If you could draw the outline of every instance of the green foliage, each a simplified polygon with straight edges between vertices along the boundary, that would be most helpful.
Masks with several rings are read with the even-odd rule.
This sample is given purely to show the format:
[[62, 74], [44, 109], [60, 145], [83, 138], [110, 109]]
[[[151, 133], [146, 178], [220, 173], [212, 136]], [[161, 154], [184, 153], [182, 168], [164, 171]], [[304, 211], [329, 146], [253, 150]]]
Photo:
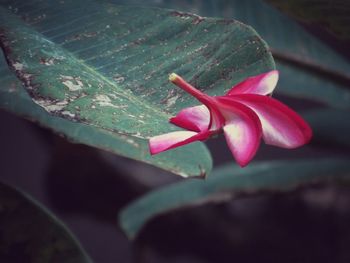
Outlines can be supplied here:
[[61, 221], [60, 221], [34, 200], [25, 194], [0, 182], [0, 245], [0, 262], [50, 262], [85, 263], [92, 262], [81, 247], [75, 238]]
[[301, 185], [325, 181], [330, 181], [334, 180], [350, 182], [350, 167], [347, 159], [312, 159], [311, 160], [291, 161], [269, 161], [252, 164], [243, 169], [231, 164], [214, 170], [211, 176], [206, 181], [196, 180], [188, 180], [168, 186], [159, 189], [149, 193], [132, 203], [121, 212], [119, 218], [119, 223], [129, 238], [134, 238], [145, 224], [154, 217], [174, 209], [211, 202], [225, 201], [243, 194], [251, 194], [270, 191], [289, 191]]
[[[168, 123], [169, 117], [175, 114], [182, 108], [199, 103], [167, 81], [168, 73], [175, 72], [182, 75], [193, 84], [212, 95], [222, 94], [234, 84], [249, 76], [274, 69], [274, 62], [267, 47], [254, 30], [236, 21], [201, 17], [176, 11], [153, 8], [125, 7], [106, 2], [84, 1], [83, 5], [78, 1], [48, 1], [28, 1], [24, 6], [21, 1], [2, 1], [0, 12], [1, 45], [8, 63], [35, 103], [28, 99], [17, 81], [2, 67], [0, 76], [3, 83], [1, 87], [1, 107], [35, 120], [76, 141], [103, 148], [125, 156], [146, 162], [186, 177], [207, 174], [211, 168], [211, 158], [204, 145], [198, 143], [152, 158], [148, 152], [147, 141], [149, 137], [179, 129]], [[48, 114], [36, 107], [41, 106]]]
[[280, 80], [275, 94], [285, 95], [297, 98], [309, 99], [315, 101], [328, 105], [335, 108], [346, 109], [350, 109], [350, 92], [348, 87], [350, 84], [350, 62], [321, 41], [306, 31], [297, 23], [274, 8], [261, 0], [251, 0], [247, 1], [235, 0], [206, 0], [192, 1], [186, 0], [182, 1], [170, 0], [161, 1], [157, 5], [154, 1], [128, 0], [112, 0], [116, 3], [128, 3], [157, 6], [176, 8], [185, 11], [190, 11], [203, 16], [232, 18], [243, 22], [253, 27], [269, 45], [271, 49], [276, 63], [276, 67], [280, 72]]
[[337, 0], [333, 1], [325, 0], [312, 0], [314, 1], [306, 0], [292, 0], [288, 1], [266, 0], [269, 3], [277, 7], [277, 8], [291, 16], [292, 16], [303, 22], [310, 23], [315, 23], [324, 27], [331, 32], [340, 38], [350, 40], [350, 25], [349, 27], [350, 19], [349, 12], [350, 6], [350, 2], [346, 0]]
[[0, 108], [3, 108], [18, 115], [23, 116], [53, 130], [57, 133], [77, 143], [81, 143], [106, 150], [126, 157], [145, 162], [180, 175], [186, 177], [195, 176], [199, 176], [204, 173], [209, 173], [212, 166], [211, 156], [207, 149], [201, 144], [197, 143], [192, 145], [176, 149], [157, 156], [150, 156], [148, 146], [148, 141], [144, 139], [131, 137], [126, 135], [111, 132], [89, 125], [74, 122], [58, 117], [53, 116], [48, 113], [41, 107], [34, 103], [22, 86], [19, 80], [9, 70], [3, 58], [0, 61], [0, 77], [1, 81], [0, 92]]

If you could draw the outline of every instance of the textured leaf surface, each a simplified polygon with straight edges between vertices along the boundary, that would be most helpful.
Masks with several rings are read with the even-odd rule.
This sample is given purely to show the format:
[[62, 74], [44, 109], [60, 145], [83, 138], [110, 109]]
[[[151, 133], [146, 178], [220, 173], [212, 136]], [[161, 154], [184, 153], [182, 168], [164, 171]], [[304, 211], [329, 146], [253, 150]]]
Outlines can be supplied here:
[[[185, 76], [197, 86], [211, 88], [213, 92], [221, 93], [230, 87], [228, 81], [235, 72], [236, 78], [245, 77], [241, 72], [248, 68], [246, 74], [269, 69], [273, 62], [266, 48], [254, 31], [237, 22], [202, 18], [166, 10], [116, 6], [88, 1], [84, 6], [84, 16], [78, 16], [82, 11], [76, 1], [46, 1], [32, 2], [24, 8], [19, 7], [15, 15], [8, 10], [2, 9], [1, 37], [2, 45], [8, 60], [18, 77], [22, 80], [33, 99], [50, 113], [76, 121], [95, 125], [104, 129], [129, 134], [143, 138], [171, 130], [173, 126], [167, 123], [168, 118], [184, 107], [195, 101], [168, 82], [168, 74], [175, 70]], [[80, 21], [69, 20], [70, 15]], [[77, 7], [80, 13], [71, 12]], [[18, 18], [25, 15], [25, 21]], [[36, 20], [41, 13], [41, 21]], [[93, 24], [85, 25], [93, 19]]]
[[325, 0], [318, 0], [314, 1], [306, 0], [280, 1], [272, 0], [265, 0], [269, 3], [272, 4], [284, 12], [304, 22], [311, 23], [316, 23], [321, 25], [325, 27], [334, 34], [338, 36], [339, 38], [350, 39], [350, 2], [347, 0], [337, 0], [333, 1]]
[[119, 216], [119, 223], [129, 238], [134, 238], [145, 224], [151, 219], [156, 216], [181, 207], [203, 203], [209, 201], [221, 201], [229, 199], [236, 195], [257, 193], [263, 191], [286, 191], [291, 190], [303, 184], [323, 181], [342, 180], [349, 182], [350, 178], [350, 166], [348, 160], [336, 159], [326, 159], [324, 160], [317, 159], [313, 160], [263, 162], [258, 164], [252, 165], [244, 169], [231, 165], [225, 166], [214, 171], [211, 177], [204, 181], [193, 180], [189, 180], [174, 184], [149, 193], [132, 203], [121, 212]]
[[252, 26], [267, 42], [271, 48], [276, 64], [277, 69], [279, 69], [281, 74], [279, 83], [275, 92], [279, 94], [291, 96], [298, 98], [305, 98], [317, 101], [331, 106], [336, 108], [345, 109], [350, 109], [350, 62], [318, 39], [307, 32], [297, 23], [262, 0], [251, 0], [247, 1], [233, 0], [199, 0], [194, 2], [189, 0], [180, 1], [170, 0], [159, 1], [157, 4], [151, 0], [146, 1], [136, 0], [115, 0], [112, 2], [119, 3], [148, 4], [154, 6], [177, 8], [184, 11], [190, 11], [205, 16], [209, 16], [231, 18], [237, 19]]
[[0, 262], [64, 262], [79, 263], [92, 262], [83, 250], [75, 238], [66, 227], [55, 217], [42, 207], [34, 200], [28, 196], [4, 184], [0, 183], [0, 233]]
[[42, 125], [51, 129], [75, 142], [85, 144], [103, 149], [126, 157], [145, 162], [180, 175], [185, 177], [194, 176], [200, 176], [210, 171], [212, 166], [211, 158], [207, 149], [202, 145], [198, 143], [193, 145], [180, 148], [152, 157], [149, 153], [148, 144], [147, 140], [107, 131], [93, 126], [74, 122], [58, 117], [52, 116], [41, 107], [34, 103], [28, 94], [23, 88], [20, 82], [8, 68], [3, 57], [0, 58], [0, 77], [1, 81], [0, 90], [0, 107], [19, 115], [35, 121]]
[[[270, 70], [275, 66], [265, 44], [251, 28], [233, 20], [205, 18], [170, 10], [119, 6], [102, 1], [84, 1], [83, 5], [78, 1], [48, 1], [1, 1], [2, 7], [0, 11], [1, 27], [1, 44], [8, 62], [35, 102], [52, 115], [61, 117], [72, 121], [91, 125], [115, 134], [122, 140], [129, 139], [137, 144], [141, 140], [159, 134], [178, 129], [169, 123], [168, 118], [184, 107], [198, 103], [168, 82], [168, 74], [174, 71], [182, 75], [193, 84], [212, 95], [222, 94], [235, 83], [249, 76]], [[191, 171], [181, 171], [177, 173], [191, 175], [209, 171], [212, 164], [207, 152], [201, 145], [189, 146], [189, 154], [198, 153], [197, 159], [202, 161], [193, 163]], [[163, 167], [144, 152], [137, 158]], [[182, 166], [182, 160], [178, 159], [179, 154], [171, 154], [178, 166]], [[71, 134], [67, 134], [81, 141], [85, 140]], [[133, 155], [126, 151], [125, 156]]]

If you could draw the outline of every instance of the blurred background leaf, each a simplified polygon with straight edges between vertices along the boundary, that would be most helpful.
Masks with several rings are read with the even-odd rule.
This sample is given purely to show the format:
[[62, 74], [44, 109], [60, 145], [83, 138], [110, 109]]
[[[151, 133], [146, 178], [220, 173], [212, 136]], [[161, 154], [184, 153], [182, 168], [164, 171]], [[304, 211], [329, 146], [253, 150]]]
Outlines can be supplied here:
[[32, 198], [16, 189], [2, 183], [0, 183], [0, 245], [0, 262], [60, 262], [83, 263], [92, 262], [73, 235], [64, 224]]
[[350, 2], [346, 0], [312, 0], [314, 1], [306, 0], [280, 1], [272, 0], [267, 0], [265, 1], [275, 6], [282, 11], [287, 14], [303, 22], [320, 25], [326, 28], [339, 38], [347, 39], [350, 40]]
[[349, 113], [348, 111], [344, 111], [332, 109], [320, 109], [316, 110], [310, 111], [304, 116], [309, 123], [314, 131], [314, 136], [312, 140], [312, 146], [321, 146], [330, 149], [349, 149], [350, 145], [350, 128]]
[[244, 195], [250, 195], [270, 191], [290, 191], [301, 185], [325, 181], [350, 182], [350, 168], [348, 160], [344, 159], [330, 159], [314, 159], [297, 161], [270, 161], [254, 164], [242, 169], [239, 167], [231, 164], [214, 170], [212, 176], [204, 181], [197, 181], [189, 180], [164, 187], [149, 193], [132, 203], [120, 212], [119, 219], [119, 223], [129, 238], [134, 238], [145, 224], [151, 219], [158, 215], [168, 212], [175, 209], [193, 205], [203, 204], [207, 202], [218, 202], [227, 201], [232, 198]]

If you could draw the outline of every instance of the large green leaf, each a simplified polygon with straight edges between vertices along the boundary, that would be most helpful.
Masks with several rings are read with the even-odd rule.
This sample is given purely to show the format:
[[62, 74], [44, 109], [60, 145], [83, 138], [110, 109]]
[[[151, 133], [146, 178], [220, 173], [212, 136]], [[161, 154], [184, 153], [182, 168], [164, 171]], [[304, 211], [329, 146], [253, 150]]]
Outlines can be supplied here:
[[145, 162], [180, 175], [184, 177], [197, 176], [203, 176], [203, 174], [210, 172], [212, 165], [211, 157], [207, 149], [201, 144], [197, 143], [190, 146], [181, 147], [157, 156], [150, 157], [147, 140], [107, 131], [93, 126], [74, 122], [58, 117], [51, 116], [42, 108], [33, 102], [26, 91], [23, 88], [20, 82], [10, 71], [7, 66], [5, 60], [1, 56], [0, 63], [0, 77], [1, 81], [0, 92], [0, 107], [19, 115], [35, 121], [42, 125], [51, 129], [75, 142], [85, 144], [103, 149], [126, 157]]
[[280, 81], [275, 93], [300, 98], [305, 98], [317, 101], [331, 106], [336, 108], [345, 109], [350, 109], [350, 62], [343, 57], [328, 46], [302, 28], [299, 24], [266, 3], [262, 0], [251, 0], [247, 1], [235, 0], [201, 0], [195, 1], [185, 0], [181, 1], [171, 0], [157, 1], [147, 0], [112, 0], [116, 3], [128, 3], [157, 6], [176, 8], [185, 11], [190, 11], [205, 16], [209, 16], [231, 18], [237, 19], [252, 26], [267, 42], [271, 48], [277, 67], [281, 72]]
[[325, 27], [334, 34], [340, 38], [350, 39], [350, 2], [347, 0], [335, 0], [331, 1], [327, 0], [293, 0], [285, 1], [269, 0], [265, 0], [269, 3], [274, 5], [281, 10], [289, 15], [294, 17], [303, 22], [320, 25]]
[[303, 184], [323, 181], [338, 180], [350, 181], [350, 168], [349, 161], [345, 159], [315, 159], [313, 160], [291, 161], [279, 161], [258, 163], [242, 169], [234, 165], [228, 165], [214, 171], [212, 175], [206, 181], [191, 180], [183, 181], [154, 191], [135, 201], [120, 212], [119, 219], [119, 223], [129, 238], [134, 238], [144, 225], [151, 219], [156, 216], [181, 207], [198, 204], [202, 204], [208, 201], [219, 201], [226, 200], [241, 194], [248, 194], [257, 193], [263, 191], [289, 191]]
[[[160, 158], [151, 158], [147, 151], [146, 139], [152, 136], [179, 129], [168, 123], [168, 118], [183, 108], [198, 102], [168, 82], [168, 74], [174, 71], [182, 75], [192, 83], [212, 95], [222, 94], [233, 85], [246, 77], [273, 69], [275, 65], [266, 45], [253, 29], [233, 20], [205, 18], [170, 10], [119, 6], [102, 1], [47, 1], [1, 1], [2, 7], [0, 13], [1, 44], [9, 65], [23, 83], [33, 100], [50, 114], [79, 123], [87, 124], [98, 129], [94, 130], [96, 138], [83, 138], [72, 128], [65, 132], [56, 124], [46, 124], [53, 121], [46, 116], [42, 123], [81, 142], [97, 146], [101, 144], [98, 133], [103, 132], [122, 141], [124, 148], [108, 147], [125, 156], [145, 161], [186, 176], [205, 174], [210, 170], [211, 161], [205, 148], [199, 143], [184, 148], [185, 154], [180, 151], [169, 154], [165, 153]], [[15, 92], [11, 85], [2, 85], [4, 107], [20, 112], [18, 102], [10, 102], [5, 96], [15, 98], [20, 89]], [[32, 118], [37, 118], [35, 114], [26, 112]], [[7, 78], [7, 73], [2, 72], [3, 79]]]
[[67, 262], [75, 263], [92, 262], [75, 238], [66, 226], [34, 200], [25, 194], [2, 183], [0, 183], [0, 251], [0, 262]]

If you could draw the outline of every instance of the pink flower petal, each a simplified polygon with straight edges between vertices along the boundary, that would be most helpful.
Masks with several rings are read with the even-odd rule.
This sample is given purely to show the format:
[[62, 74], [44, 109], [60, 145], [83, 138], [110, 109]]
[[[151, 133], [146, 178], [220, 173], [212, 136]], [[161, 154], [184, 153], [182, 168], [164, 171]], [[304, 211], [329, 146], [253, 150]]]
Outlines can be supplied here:
[[227, 92], [226, 96], [229, 96], [239, 94], [245, 94], [247, 93], [252, 94], [267, 95], [272, 93], [278, 81], [279, 73], [277, 70], [272, 70], [272, 71], [248, 78], [233, 87], [232, 88], [232, 89]]
[[209, 127], [210, 125], [210, 130], [216, 130], [221, 129], [221, 128], [224, 123], [224, 119], [222, 115], [221, 117], [220, 111], [214, 98], [206, 94], [195, 88], [178, 75], [174, 73], [173, 73], [169, 75], [169, 80], [180, 88], [182, 89], [193, 96], [202, 103], [209, 109], [210, 113], [210, 120]]
[[170, 119], [170, 122], [178, 126], [186, 129], [192, 131], [200, 132], [208, 129], [210, 121], [210, 113], [208, 109], [205, 105], [201, 105], [199, 106], [198, 106], [186, 108], [180, 111], [177, 115], [177, 116]]
[[149, 143], [150, 153], [153, 155], [164, 151], [184, 145], [195, 141], [208, 139], [207, 138], [210, 136], [210, 132], [206, 131], [199, 133], [198, 133], [191, 131], [175, 131], [177, 132], [173, 132], [153, 137], [149, 139]]
[[226, 124], [223, 128], [225, 137], [228, 145], [235, 159], [240, 166], [243, 167], [247, 165], [255, 155], [260, 144], [262, 134], [262, 130], [261, 126], [260, 121], [257, 115], [249, 108], [240, 103], [233, 101], [229, 98], [221, 97], [217, 97], [226, 120]]
[[240, 102], [249, 107], [258, 115], [262, 125], [263, 133], [263, 138], [265, 143], [285, 148], [295, 148], [303, 145], [310, 141], [312, 135], [312, 131], [308, 124], [294, 111], [277, 100], [270, 97], [252, 94], [242, 94], [230, 97], [233, 99]]

